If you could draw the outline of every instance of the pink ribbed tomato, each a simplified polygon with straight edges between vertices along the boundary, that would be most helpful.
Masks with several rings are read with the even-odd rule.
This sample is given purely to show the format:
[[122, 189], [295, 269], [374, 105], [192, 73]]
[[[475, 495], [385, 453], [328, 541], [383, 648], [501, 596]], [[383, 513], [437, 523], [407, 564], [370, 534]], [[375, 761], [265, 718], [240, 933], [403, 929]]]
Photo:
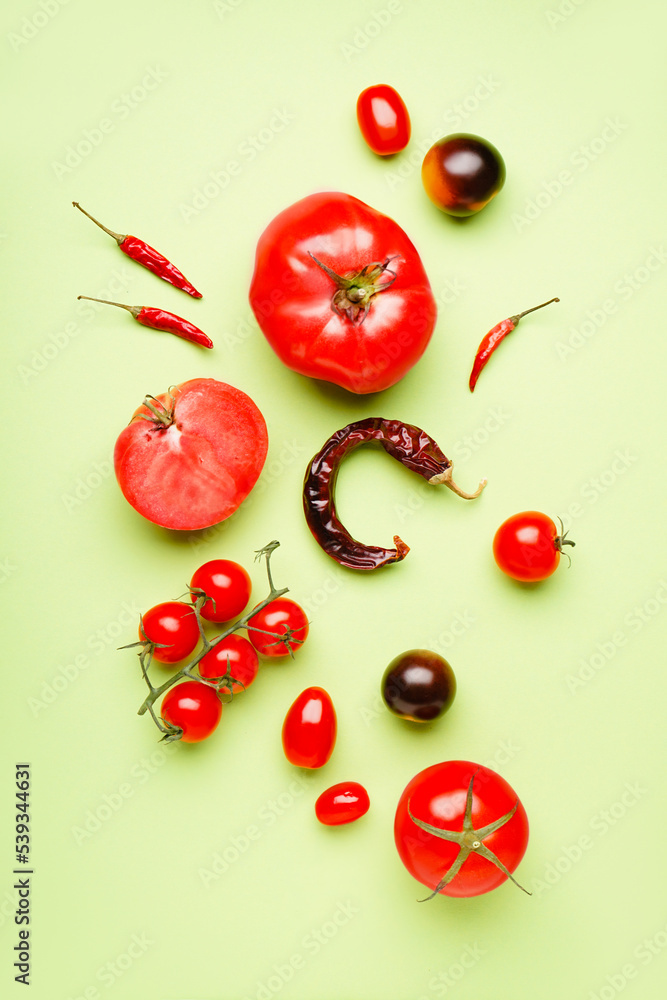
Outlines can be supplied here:
[[187, 381], [156, 397], [147, 396], [117, 439], [114, 455], [115, 473], [124, 496], [135, 509], [150, 521], [167, 528], [193, 530], [212, 526], [233, 514], [257, 481], [266, 458], [268, 439], [265, 421], [255, 403], [242, 391], [218, 380], [201, 378]]

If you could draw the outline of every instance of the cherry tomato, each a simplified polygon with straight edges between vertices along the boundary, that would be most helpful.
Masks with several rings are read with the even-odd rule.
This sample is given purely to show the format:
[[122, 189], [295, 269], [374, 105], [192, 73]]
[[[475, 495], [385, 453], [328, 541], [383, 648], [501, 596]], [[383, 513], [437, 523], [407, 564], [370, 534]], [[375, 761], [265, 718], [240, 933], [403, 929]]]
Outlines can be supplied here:
[[343, 782], [332, 786], [323, 792], [318, 798], [315, 804], [315, 810], [317, 818], [322, 824], [332, 826], [346, 824], [357, 820], [367, 812], [370, 806], [369, 796], [365, 788], [357, 782]]
[[[273, 601], [251, 618], [248, 623], [248, 637], [257, 651], [266, 657], [277, 657], [286, 655], [297, 650], [306, 639], [309, 629], [307, 617], [302, 608], [295, 601], [282, 597]], [[287, 636], [284, 640], [275, 638], [275, 634]], [[267, 636], [266, 632], [275, 633]], [[256, 629], [264, 630], [259, 633]]]
[[137, 511], [150, 521], [171, 529], [196, 530], [217, 524], [235, 512], [257, 481], [265, 461], [268, 445], [266, 425], [261, 413], [250, 397], [238, 389], [214, 379], [197, 378], [187, 381], [156, 397], [147, 397], [117, 439], [114, 454], [115, 473], [124, 496]]
[[[248, 688], [257, 675], [259, 662], [257, 652], [249, 641], [241, 636], [232, 634], [219, 642], [208, 652], [203, 656], [198, 665], [201, 676], [210, 679], [224, 677], [227, 673], [228, 667], [231, 675], [238, 683], [232, 684], [232, 690], [234, 694]], [[225, 686], [219, 688], [219, 692], [229, 692], [229, 688]]]
[[182, 602], [171, 601], [158, 604], [142, 615], [142, 624], [139, 628], [139, 636], [141, 640], [147, 639], [154, 643], [160, 643], [154, 647], [153, 658], [161, 663], [175, 663], [185, 658], [195, 649], [201, 637], [193, 607]]
[[383, 156], [395, 154], [406, 147], [410, 139], [411, 125], [407, 109], [402, 99], [395, 89], [387, 85], [375, 85], [365, 89], [358, 97], [356, 110], [359, 127], [365, 140], [373, 152]]
[[450, 708], [456, 693], [456, 681], [452, 668], [444, 658], [429, 650], [417, 649], [405, 652], [390, 662], [383, 675], [381, 688], [384, 701], [390, 711], [400, 717], [416, 722], [429, 722], [443, 715]]
[[[219, 622], [229, 621], [241, 613], [250, 601], [251, 583], [249, 575], [241, 565], [229, 560], [219, 559], [209, 561], [198, 568], [193, 575], [190, 585], [190, 591], [203, 591], [210, 599], [203, 604], [200, 614], [208, 621]], [[193, 602], [200, 595], [192, 593]]]
[[435, 895], [439, 893], [450, 896], [475, 896], [492, 890], [510, 878], [522, 859], [528, 843], [528, 821], [524, 808], [509, 784], [493, 770], [467, 761], [448, 761], [425, 768], [410, 781], [400, 798], [395, 819], [395, 842], [402, 861], [409, 872]]
[[263, 333], [284, 364], [300, 374], [334, 383], [356, 393], [376, 392], [397, 383], [422, 356], [433, 332], [437, 312], [435, 300], [419, 255], [407, 235], [394, 221], [355, 198], [337, 191], [310, 195], [278, 214], [259, 238], [249, 300]]
[[311, 687], [304, 690], [297, 698], [288, 711], [284, 721], [282, 732], [283, 749], [288, 760], [296, 766], [313, 769], [322, 767], [330, 758], [334, 748], [337, 730], [336, 714], [330, 697], [327, 692], [318, 687]]
[[493, 543], [493, 552], [496, 563], [502, 571], [514, 579], [525, 582], [535, 582], [543, 580], [553, 574], [559, 563], [563, 545], [575, 545], [564, 536], [560, 535], [553, 520], [545, 514], [535, 511], [526, 511], [510, 516], [497, 530]]
[[222, 703], [214, 689], [197, 681], [187, 681], [170, 688], [166, 693], [161, 706], [162, 719], [171, 725], [183, 730], [181, 738], [183, 742], [199, 742], [211, 735], [219, 723], [222, 711]]
[[437, 207], [448, 214], [459, 217], [471, 216], [481, 210], [503, 187], [506, 175], [504, 162], [499, 152], [492, 144], [478, 136], [461, 133], [448, 136], [437, 141], [427, 152], [422, 165], [422, 181], [427, 194]]

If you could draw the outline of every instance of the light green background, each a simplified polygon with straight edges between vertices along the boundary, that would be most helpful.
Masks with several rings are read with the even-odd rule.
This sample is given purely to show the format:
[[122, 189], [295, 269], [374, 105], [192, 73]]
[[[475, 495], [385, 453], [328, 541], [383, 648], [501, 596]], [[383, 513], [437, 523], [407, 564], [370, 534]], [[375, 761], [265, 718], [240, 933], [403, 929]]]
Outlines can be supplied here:
[[[11, 2], [1, 12], [4, 205], [0, 219], [4, 312], [2, 577], [4, 630], [0, 992], [26, 996], [12, 981], [12, 765], [27, 757], [33, 768], [33, 1000], [228, 1000], [266, 995], [311, 1000], [459, 1000], [661, 998], [667, 976], [664, 838], [664, 580], [665, 145], [663, 123], [665, 13], [659, 3], [583, 0], [290, 2]], [[377, 397], [359, 398], [303, 380], [280, 366], [251, 317], [247, 295], [256, 238], [275, 212], [315, 189], [347, 190], [398, 220], [419, 247], [441, 309], [427, 356], [399, 385]], [[227, 710], [214, 740], [163, 755], [150, 722], [135, 715], [144, 693], [133, 654], [115, 648], [134, 639], [137, 612], [182, 592], [196, 564], [223, 555], [249, 565], [253, 551], [276, 536], [283, 543], [274, 561], [276, 580], [309, 610], [312, 637], [293, 662], [266, 666], [254, 687]], [[250, 393], [266, 416], [271, 440], [263, 486], [237, 516], [202, 538], [175, 537], [143, 521], [123, 500], [108, 466], [115, 438], [145, 394], [198, 375], [226, 380]], [[421, 889], [401, 866], [391, 838], [394, 808], [405, 783], [424, 766], [455, 757], [495, 766], [519, 793], [531, 820], [531, 840], [517, 875], [535, 891], [531, 899], [508, 884], [484, 897], [416, 904]], [[340, 511], [357, 537], [386, 545], [397, 531], [413, 549], [405, 562], [373, 576], [341, 572], [312, 541], [300, 511], [304, 464], [334, 429], [371, 414], [423, 425], [452, 457], [462, 487], [489, 477], [484, 497], [473, 505], [434, 491], [372, 448], [351, 458], [340, 477]], [[432, 137], [460, 129], [494, 141], [507, 160], [507, 186], [488, 209], [462, 225], [436, 212], [420, 187], [419, 162]], [[443, 723], [415, 733], [377, 707], [378, 681], [389, 658], [415, 645], [441, 649], [460, 681], [456, 703]], [[509, 514], [530, 507], [564, 516], [577, 543], [571, 566], [535, 590], [515, 585], [497, 572], [489, 551], [495, 527]], [[280, 727], [287, 705], [309, 683], [327, 687], [339, 711], [339, 746], [325, 772], [297, 776], [280, 752]], [[396, 85], [413, 116], [413, 144], [391, 163], [378, 160], [363, 146], [353, 114], [358, 91], [377, 81]], [[69, 205], [75, 198], [114, 229], [139, 235], [169, 255], [205, 293], [196, 303], [133, 264]], [[120, 301], [171, 308], [206, 329], [217, 345], [213, 353], [140, 328], [118, 311], [80, 309], [75, 296], [105, 294]], [[358, 825], [332, 832], [314, 822], [313, 801], [327, 785], [350, 777], [367, 784], [372, 810]], [[472, 397], [466, 382], [477, 342], [496, 321], [555, 295], [562, 302], [527, 320], [494, 358]], [[218, 855], [234, 859], [233, 842], [249, 848], [206, 885]], [[78, 162], [64, 158], [89, 132], [98, 142]], [[303, 965], [284, 986], [272, 976], [295, 955]], [[206, 185], [232, 161], [241, 165], [226, 187]], [[94, 814], [106, 817], [89, 837], [79, 833]], [[254, 568], [255, 595], [265, 596], [263, 571]], [[260, 136], [261, 151], [250, 159], [248, 137]]]

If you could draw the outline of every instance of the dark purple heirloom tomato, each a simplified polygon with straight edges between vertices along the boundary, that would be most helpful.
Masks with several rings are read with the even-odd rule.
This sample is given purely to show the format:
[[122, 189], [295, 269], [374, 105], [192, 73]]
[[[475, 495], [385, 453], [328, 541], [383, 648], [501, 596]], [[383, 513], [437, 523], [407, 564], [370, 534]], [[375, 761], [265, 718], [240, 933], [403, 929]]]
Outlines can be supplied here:
[[456, 680], [451, 667], [445, 659], [432, 651], [414, 648], [393, 659], [385, 671], [382, 681], [382, 696], [389, 710], [400, 717], [417, 722], [429, 722], [443, 715], [452, 704], [456, 691]]
[[443, 211], [453, 216], [464, 217], [476, 214], [500, 191], [504, 184], [506, 174], [504, 162], [499, 152], [492, 144], [478, 136], [460, 133], [447, 136], [437, 141], [427, 152], [422, 165], [422, 181], [429, 198]]

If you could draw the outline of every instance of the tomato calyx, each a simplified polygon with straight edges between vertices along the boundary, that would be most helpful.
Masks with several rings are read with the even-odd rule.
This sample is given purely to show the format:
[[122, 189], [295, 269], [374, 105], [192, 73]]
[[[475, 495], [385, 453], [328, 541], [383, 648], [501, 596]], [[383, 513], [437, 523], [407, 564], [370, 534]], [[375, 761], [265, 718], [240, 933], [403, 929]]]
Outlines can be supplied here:
[[558, 518], [561, 528], [561, 534], [556, 536], [554, 540], [555, 546], [559, 553], [567, 557], [568, 559], [568, 569], [571, 564], [571, 559], [569, 553], [563, 551], [563, 546], [567, 545], [575, 547], [576, 543], [566, 537], [569, 532], [565, 532], [563, 523], [560, 517]]
[[[337, 315], [346, 316], [353, 323], [361, 324], [369, 313], [372, 297], [388, 288], [396, 281], [397, 274], [388, 265], [401, 255], [390, 256], [383, 262], [375, 261], [366, 265], [358, 271], [352, 271], [343, 276], [338, 274], [309, 252], [311, 258], [334, 282], [338, 286], [331, 299], [331, 308]], [[387, 274], [391, 275], [390, 280], [381, 280]]]
[[169, 389], [167, 394], [172, 404], [168, 407], [155, 397], [149, 394], [145, 397], [143, 404], [150, 412], [153, 416], [148, 416], [144, 414], [138, 414], [141, 418], [161, 427], [169, 427], [174, 421], [174, 413], [176, 400]]
[[471, 777], [467, 792], [462, 831], [454, 831], [436, 827], [415, 817], [412, 813], [408, 801], [408, 816], [421, 829], [439, 838], [459, 845], [459, 853], [450, 867], [430, 895], [419, 901], [424, 902], [433, 898], [454, 879], [471, 853], [475, 853], [491, 862], [518, 887], [528, 895], [533, 895], [528, 890], [521, 886], [506, 867], [495, 854], [484, 845], [483, 841], [502, 827], [514, 816], [518, 806], [518, 798], [510, 811], [500, 818], [476, 830], [472, 822], [473, 784], [478, 771], [476, 770]]

